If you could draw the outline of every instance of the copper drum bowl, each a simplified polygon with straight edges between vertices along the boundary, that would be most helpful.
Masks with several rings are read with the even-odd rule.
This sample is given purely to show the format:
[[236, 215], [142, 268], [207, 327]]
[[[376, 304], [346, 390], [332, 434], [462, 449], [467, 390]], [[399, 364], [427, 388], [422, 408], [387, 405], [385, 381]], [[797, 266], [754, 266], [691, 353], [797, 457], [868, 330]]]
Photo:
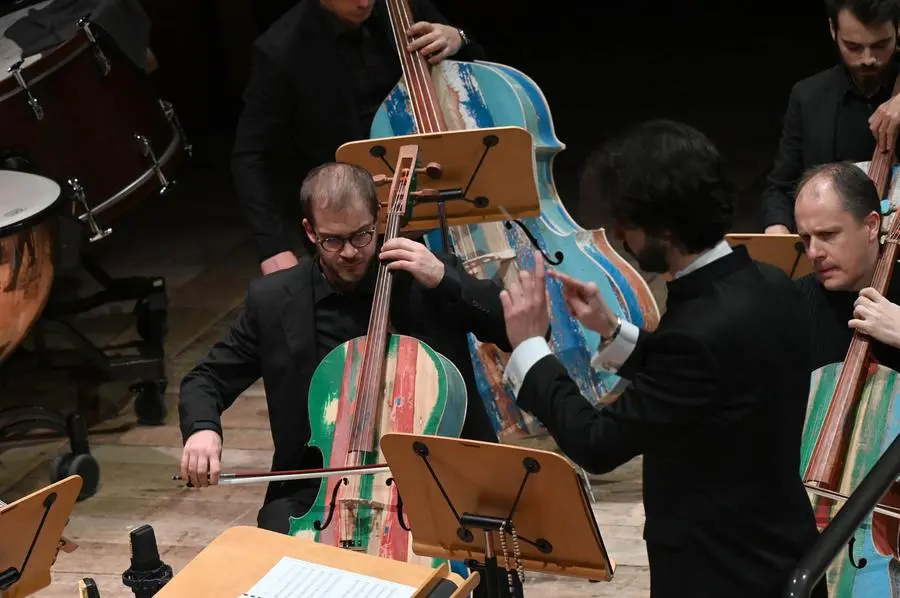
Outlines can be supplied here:
[[25, 339], [45, 308], [54, 278], [57, 230], [56, 210], [60, 205], [62, 197], [59, 185], [50, 179], [40, 176], [16, 171], [0, 170], [0, 364], [6, 361]]

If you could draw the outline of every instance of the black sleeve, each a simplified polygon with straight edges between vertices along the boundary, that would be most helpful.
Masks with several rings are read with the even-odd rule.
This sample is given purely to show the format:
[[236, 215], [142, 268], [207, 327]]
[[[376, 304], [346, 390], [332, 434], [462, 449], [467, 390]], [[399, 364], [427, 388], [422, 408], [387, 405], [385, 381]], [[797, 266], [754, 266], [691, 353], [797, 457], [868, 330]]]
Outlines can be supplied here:
[[286, 226], [278, 199], [272, 165], [275, 156], [286, 148], [294, 123], [294, 99], [285, 75], [266, 52], [255, 45], [251, 75], [244, 96], [245, 106], [237, 125], [232, 156], [232, 172], [241, 209], [250, 225], [260, 261], [282, 252], [292, 250], [286, 231]]
[[[430, 0], [410, 0], [410, 7], [416, 21], [424, 21], [443, 24], [453, 26], [437, 9]], [[450, 59], [464, 61], [486, 60], [486, 54], [482, 46], [476, 42], [467, 31], [466, 35], [469, 39], [469, 44], [462, 47], [456, 55], [450, 57]]]
[[444, 276], [439, 285], [430, 291], [438, 297], [443, 304], [443, 311], [483, 342], [494, 344], [503, 351], [511, 353], [512, 347], [508, 339], [500, 294], [502, 288], [491, 279], [479, 279], [466, 272], [457, 255], [440, 256], [445, 265]]
[[258, 329], [255, 310], [248, 295], [245, 305], [223, 339], [215, 344], [204, 359], [183, 378], [180, 389], [179, 407], [180, 425], [184, 442], [194, 432], [205, 429], [213, 429], [222, 436], [221, 413], [232, 405], [239, 395], [262, 376], [259, 356]]
[[603, 409], [597, 409], [583, 396], [556, 355], [547, 355], [532, 366], [525, 376], [517, 397], [517, 404], [537, 417], [547, 428], [565, 454], [590, 473], [605, 473], [649, 450], [662, 448], [675, 437], [686, 432], [691, 425], [704, 415], [716, 396], [718, 368], [714, 358], [699, 341], [680, 333], [670, 332], [644, 336], [637, 347], [643, 356], [644, 362], [634, 373], [632, 382], [618, 399]]
[[764, 227], [782, 224], [795, 231], [793, 190], [803, 173], [803, 139], [800, 101], [796, 85], [791, 92], [783, 122], [782, 134], [771, 172], [767, 178], [769, 184], [761, 198], [761, 205]]

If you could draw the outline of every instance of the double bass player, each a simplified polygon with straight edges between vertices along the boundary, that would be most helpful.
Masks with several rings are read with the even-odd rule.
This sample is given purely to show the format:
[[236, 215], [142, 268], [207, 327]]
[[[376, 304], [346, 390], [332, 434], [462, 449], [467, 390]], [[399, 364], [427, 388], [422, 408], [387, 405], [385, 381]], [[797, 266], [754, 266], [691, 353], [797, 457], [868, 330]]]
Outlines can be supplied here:
[[[306, 0], [292, 8], [269, 28], [254, 44], [251, 75], [244, 97], [245, 105], [237, 127], [232, 155], [232, 172], [241, 209], [252, 231], [263, 275], [297, 265], [297, 253], [302, 253], [305, 236], [298, 225], [302, 217], [292, 199], [305, 173], [317, 165], [331, 161], [342, 143], [368, 138], [375, 112], [402, 74], [387, 13], [386, 0]], [[410, 0], [410, 8], [416, 21], [408, 30], [410, 52], [423, 52], [433, 64], [451, 56], [457, 60], [483, 59], [483, 50], [461, 29], [451, 26], [429, 0]]]

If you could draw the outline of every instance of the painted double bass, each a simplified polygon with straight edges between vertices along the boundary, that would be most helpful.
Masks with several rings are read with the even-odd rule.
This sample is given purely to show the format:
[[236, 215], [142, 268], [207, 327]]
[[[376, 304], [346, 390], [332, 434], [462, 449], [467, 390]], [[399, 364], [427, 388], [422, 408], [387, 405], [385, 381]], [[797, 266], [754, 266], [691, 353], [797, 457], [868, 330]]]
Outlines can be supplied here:
[[[871, 361], [871, 341], [867, 336], [855, 331], [843, 363], [828, 364], [813, 373], [801, 454], [801, 474], [811, 496], [820, 529], [824, 528], [884, 452], [900, 431], [900, 373]], [[827, 571], [829, 595], [837, 598], [900, 597], [900, 553], [898, 545], [898, 519], [896, 508], [900, 506], [900, 485], [895, 483], [876, 508], [862, 523], [852, 538], [847, 552], [834, 560]], [[889, 286], [897, 259], [900, 239], [900, 219], [890, 216], [888, 226], [882, 226], [883, 244], [871, 286], [884, 295]], [[892, 175], [892, 155], [878, 152], [871, 163], [857, 163], [874, 181], [880, 196], [895, 206], [899, 206], [900, 192]]]
[[[552, 173], [553, 157], [565, 147], [556, 138], [546, 101], [536, 83], [514, 68], [494, 63], [445, 60], [433, 68], [418, 54], [406, 52], [406, 33], [414, 19], [406, 0], [385, 0], [404, 75], [377, 112], [369, 135], [373, 139], [456, 130], [511, 126], [523, 127], [533, 136], [535, 173], [513, 172], [507, 176], [536, 176], [540, 197], [541, 217], [505, 222], [450, 226], [452, 248], [471, 274], [481, 278], [508, 278], [519, 268], [533, 269], [534, 251], [541, 251], [549, 264], [572, 276], [596, 282], [608, 304], [624, 319], [646, 329], [655, 329], [660, 312], [647, 284], [640, 274], [610, 246], [603, 231], [585, 231], [574, 222], [556, 195]], [[600, 340], [597, 334], [584, 328], [567, 310], [558, 281], [549, 279], [552, 331], [551, 348], [567, 367], [583, 394], [596, 404], [610, 400], [620, 380], [617, 376], [596, 371], [590, 365], [590, 357]], [[479, 389], [500, 440], [540, 433], [544, 429], [533, 417], [519, 410], [502, 378], [508, 356], [493, 345], [482, 343], [470, 335], [470, 352]], [[434, 250], [443, 249], [440, 232], [426, 234], [426, 243]]]
[[[339, 471], [356, 471], [355, 475], [324, 477], [313, 507], [303, 517], [291, 517], [289, 535], [395, 560], [433, 565], [433, 559], [415, 556], [410, 548], [412, 539], [401, 518], [397, 490], [386, 470], [371, 474], [360, 473], [359, 469], [384, 463], [379, 441], [385, 433], [406, 432], [443, 436], [460, 437], [467, 409], [467, 392], [463, 376], [451, 361], [417, 338], [389, 333], [389, 315], [393, 274], [379, 262], [374, 299], [367, 335], [346, 342], [332, 350], [315, 369], [309, 389], [310, 445], [321, 450], [326, 468]], [[417, 172], [418, 146], [406, 145], [401, 148], [389, 196], [385, 241], [399, 233], [401, 218], [408, 214]]]

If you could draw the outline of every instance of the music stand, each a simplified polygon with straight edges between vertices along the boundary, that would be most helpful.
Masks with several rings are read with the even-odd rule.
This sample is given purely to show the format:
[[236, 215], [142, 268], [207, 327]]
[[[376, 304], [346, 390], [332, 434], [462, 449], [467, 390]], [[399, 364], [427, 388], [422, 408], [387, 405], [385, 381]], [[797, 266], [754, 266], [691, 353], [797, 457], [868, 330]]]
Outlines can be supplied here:
[[805, 258], [805, 249], [798, 235], [791, 234], [735, 233], [726, 235], [726, 239], [731, 246], [745, 245], [750, 256], [754, 260], [776, 266], [793, 279], [799, 278], [813, 272], [809, 260]]
[[[609, 557], [593, 514], [583, 481], [569, 461], [556, 453], [492, 443], [444, 437], [391, 433], [381, 438], [381, 448], [402, 499], [402, 509], [413, 538], [413, 551], [419, 555], [474, 563], [485, 568], [484, 582], [490, 596], [497, 596], [497, 549], [501, 546], [497, 532], [502, 524], [514, 526], [519, 540], [522, 568], [531, 571], [603, 581], [611, 581], [616, 563]], [[506, 543], [509, 548], [512, 543], [508, 537]]]
[[2, 533], [0, 544], [0, 595], [4, 598], [22, 598], [48, 587], [51, 582], [50, 570], [57, 556], [64, 530], [82, 487], [82, 477], [73, 475], [0, 508], [0, 529]]
[[[402, 145], [418, 145], [420, 166], [426, 169], [426, 164], [437, 163], [439, 170], [431, 170], [438, 187], [425, 179], [432, 174], [424, 173], [418, 177], [417, 190], [434, 186], [434, 195], [416, 197], [412, 217], [402, 224], [401, 231], [425, 231], [439, 228], [444, 232], [447, 225], [475, 224], [540, 216], [540, 205], [532, 136], [525, 128], [508, 126], [362, 140], [346, 143], [336, 150], [336, 160], [361, 166], [374, 176], [381, 175], [391, 177]], [[378, 199], [384, 207], [389, 200], [389, 185], [378, 187]], [[384, 232], [387, 210], [382, 210], [378, 232]]]

